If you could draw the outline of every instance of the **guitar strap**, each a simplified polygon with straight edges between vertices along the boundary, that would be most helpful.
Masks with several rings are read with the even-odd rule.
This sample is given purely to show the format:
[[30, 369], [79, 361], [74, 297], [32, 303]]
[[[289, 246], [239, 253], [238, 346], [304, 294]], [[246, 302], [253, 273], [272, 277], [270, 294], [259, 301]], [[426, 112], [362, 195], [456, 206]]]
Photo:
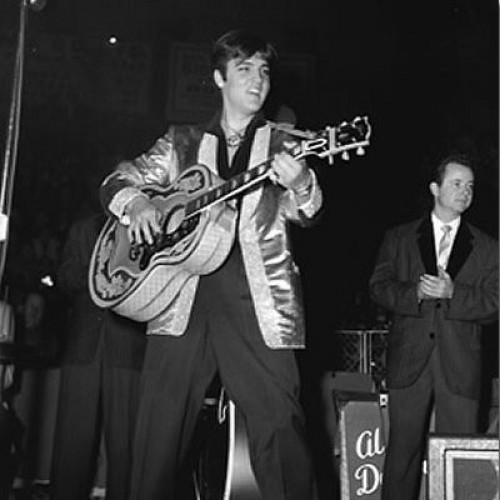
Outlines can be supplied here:
[[315, 132], [296, 129], [289, 124], [285, 123], [277, 123], [269, 121], [268, 123], [271, 127], [273, 129], [301, 139], [307, 139], [311, 140], [316, 136]]

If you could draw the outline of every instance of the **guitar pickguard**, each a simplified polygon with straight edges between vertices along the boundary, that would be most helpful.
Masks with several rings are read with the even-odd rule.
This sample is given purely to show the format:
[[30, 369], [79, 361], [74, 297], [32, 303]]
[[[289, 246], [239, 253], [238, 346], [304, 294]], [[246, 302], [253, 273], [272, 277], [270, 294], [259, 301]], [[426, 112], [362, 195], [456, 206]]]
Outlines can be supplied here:
[[[100, 238], [100, 243], [96, 250], [98, 250], [95, 255], [95, 271], [93, 275], [93, 286], [91, 290], [96, 293], [100, 300], [104, 302], [111, 301], [127, 292], [133, 285], [135, 281], [134, 277], [124, 271], [110, 272], [109, 264], [116, 250], [115, 241], [116, 243], [116, 231], [118, 227], [116, 222], [109, 221], [104, 228]], [[114, 224], [114, 228], [110, 229]]]

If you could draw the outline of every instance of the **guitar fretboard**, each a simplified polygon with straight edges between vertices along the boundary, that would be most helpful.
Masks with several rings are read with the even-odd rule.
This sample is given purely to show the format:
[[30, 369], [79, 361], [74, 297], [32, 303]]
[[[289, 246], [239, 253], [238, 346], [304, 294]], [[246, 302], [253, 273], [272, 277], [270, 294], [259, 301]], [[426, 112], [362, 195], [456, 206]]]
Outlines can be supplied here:
[[212, 188], [196, 198], [190, 201], [186, 205], [186, 212], [187, 216], [192, 216], [210, 207], [215, 204], [228, 199], [245, 190], [268, 176], [269, 170], [269, 162], [266, 162], [256, 167], [236, 175], [226, 182]]

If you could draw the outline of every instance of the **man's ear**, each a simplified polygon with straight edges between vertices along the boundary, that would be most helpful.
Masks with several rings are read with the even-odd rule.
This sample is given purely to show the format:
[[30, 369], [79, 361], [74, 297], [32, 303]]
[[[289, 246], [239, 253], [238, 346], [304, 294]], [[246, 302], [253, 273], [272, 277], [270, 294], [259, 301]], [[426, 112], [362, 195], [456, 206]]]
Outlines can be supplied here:
[[437, 196], [439, 193], [439, 188], [438, 184], [434, 181], [429, 184], [429, 189], [431, 193], [433, 196]]
[[216, 85], [217, 85], [218, 88], [222, 88], [224, 85], [225, 81], [220, 71], [221, 70], [215, 69], [213, 73], [213, 77]]

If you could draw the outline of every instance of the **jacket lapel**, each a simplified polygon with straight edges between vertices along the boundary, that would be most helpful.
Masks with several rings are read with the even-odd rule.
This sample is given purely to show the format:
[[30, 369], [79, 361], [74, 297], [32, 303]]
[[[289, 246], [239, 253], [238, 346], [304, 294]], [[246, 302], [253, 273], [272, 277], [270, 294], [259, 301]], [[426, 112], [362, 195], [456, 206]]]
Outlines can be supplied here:
[[438, 275], [437, 269], [434, 236], [432, 224], [430, 216], [422, 220], [417, 229], [418, 237], [418, 245], [426, 274]]
[[467, 224], [462, 220], [457, 232], [448, 263], [447, 270], [448, 274], [454, 279], [469, 256], [472, 250], [473, 246], [472, 244], [473, 236]]
[[218, 141], [216, 136], [211, 134], [204, 134], [199, 147], [198, 152], [198, 156], [197, 160], [198, 164], [202, 164], [208, 167], [214, 174], [218, 175], [217, 164], [217, 153]]
[[[248, 169], [254, 168], [268, 160], [269, 153], [268, 150], [271, 132], [269, 125], [264, 127], [257, 128], [254, 141], [252, 145]], [[251, 191], [244, 196], [241, 211], [241, 226], [243, 226], [251, 217], [254, 213], [262, 195], [262, 186], [258, 186], [260, 187]]]
[[[471, 252], [473, 247], [472, 242], [473, 236], [466, 222], [462, 220], [457, 232], [446, 270], [453, 280], [467, 259]], [[418, 245], [426, 273], [434, 275], [438, 275], [436, 259], [434, 236], [432, 224], [430, 216], [422, 220], [417, 229], [418, 237]]]

